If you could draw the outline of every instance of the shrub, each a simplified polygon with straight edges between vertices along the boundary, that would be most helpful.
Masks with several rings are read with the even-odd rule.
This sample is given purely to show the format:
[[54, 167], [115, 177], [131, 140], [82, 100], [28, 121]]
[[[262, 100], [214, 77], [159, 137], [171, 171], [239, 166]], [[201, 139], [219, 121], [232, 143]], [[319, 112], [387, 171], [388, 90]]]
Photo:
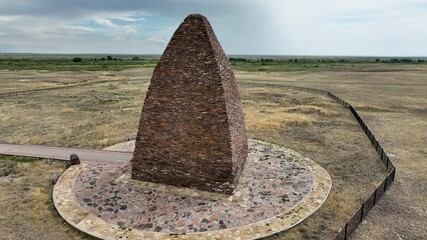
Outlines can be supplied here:
[[229, 58], [229, 61], [232, 62], [245, 62], [248, 60], [244, 58], [231, 58], [233, 57]]
[[71, 60], [74, 62], [80, 62], [83, 60], [79, 57], [76, 57]]

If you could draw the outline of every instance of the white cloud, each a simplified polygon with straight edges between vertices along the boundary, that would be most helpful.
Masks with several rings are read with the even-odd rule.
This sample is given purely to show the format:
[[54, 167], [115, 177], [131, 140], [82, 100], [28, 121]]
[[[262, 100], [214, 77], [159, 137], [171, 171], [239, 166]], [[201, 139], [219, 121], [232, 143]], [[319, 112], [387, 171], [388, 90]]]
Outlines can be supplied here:
[[89, 33], [101, 32], [101, 30], [93, 28], [94, 27], [80, 26], [71, 25], [69, 26], [65, 26], [64, 29], [66, 30], [70, 30], [80, 34]]
[[155, 44], [162, 45], [162, 46], [167, 44], [167, 38], [163, 36], [152, 36], [147, 39], [148, 42]]
[[0, 22], [10, 22], [16, 19], [18, 16], [6, 16], [8, 15], [1, 16], [0, 14]]
[[[290, 0], [288, 1], [274, 1], [275, 4], [270, 4], [262, 15], [264, 17], [268, 16], [268, 20], [264, 20], [260, 17], [261, 24], [252, 24], [252, 30], [253, 34], [247, 44], [243, 41], [239, 47], [237, 41], [234, 46], [226, 47], [231, 49], [238, 47], [240, 51], [249, 48], [249, 45], [258, 45], [263, 47], [254, 47], [262, 50], [256, 53], [273, 53], [299, 55], [379, 55], [394, 56], [398, 55], [417, 56], [427, 55], [427, 46], [420, 45], [420, 41], [427, 41], [427, 32], [422, 30], [424, 24], [427, 20], [426, 8], [422, 9], [406, 3], [401, 0], [378, 0], [374, 1], [362, 0], [357, 1], [343, 0], [325, 0], [321, 1], [299, 0]], [[230, 31], [225, 35], [236, 35], [237, 33]]]
[[[53, 52], [86, 52], [135, 53], [161, 53], [176, 28], [188, 13], [199, 12], [207, 16], [226, 52], [230, 54], [344, 55], [427, 55], [427, 32], [423, 30], [427, 21], [427, 0], [284, 0], [267, 0], [263, 1], [249, 0], [220, 0], [214, 1], [184, 0], [180, 1], [164, 0], [148, 1], [116, 0], [93, 0], [78, 4], [64, 0], [23, 0], [19, 1], [0, 1], [0, 51]], [[25, 43], [18, 46], [12, 44], [15, 42]]]
[[129, 35], [136, 35], [138, 32], [136, 27], [134, 26], [124, 26], [122, 27], [125, 33]]
[[109, 19], [97, 18], [96, 18], [94, 18], [94, 22], [98, 24], [99, 25], [109, 28], [115, 28], [119, 26], [115, 24]]
[[143, 21], [146, 19], [144, 18], [136, 18], [128, 17], [122, 16], [124, 17], [117, 17], [113, 18], [116, 19], [129, 22], [134, 22]]

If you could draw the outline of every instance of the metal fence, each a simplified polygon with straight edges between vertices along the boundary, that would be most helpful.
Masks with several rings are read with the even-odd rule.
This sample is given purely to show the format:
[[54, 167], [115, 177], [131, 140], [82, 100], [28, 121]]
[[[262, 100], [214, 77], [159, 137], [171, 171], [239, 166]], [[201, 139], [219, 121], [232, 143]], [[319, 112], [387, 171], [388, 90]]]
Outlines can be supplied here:
[[247, 82], [240, 82], [239, 84], [244, 86], [263, 87], [267, 87], [291, 89], [308, 92], [316, 93], [325, 95], [331, 98], [346, 108], [349, 109], [372, 144], [380, 158], [387, 168], [388, 175], [369, 197], [363, 202], [360, 208], [356, 211], [352, 217], [341, 229], [335, 239], [336, 240], [347, 240], [370, 210], [378, 201], [383, 195], [394, 181], [395, 179], [396, 168], [390, 160], [383, 148], [355, 109], [348, 103], [328, 91], [310, 88], [301, 87], [276, 84], [267, 84]]

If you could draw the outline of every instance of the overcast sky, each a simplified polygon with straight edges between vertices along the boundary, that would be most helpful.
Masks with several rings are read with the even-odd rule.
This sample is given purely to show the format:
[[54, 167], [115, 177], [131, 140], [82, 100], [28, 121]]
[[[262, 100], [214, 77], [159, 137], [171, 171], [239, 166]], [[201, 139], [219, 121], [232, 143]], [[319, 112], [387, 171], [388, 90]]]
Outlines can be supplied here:
[[0, 52], [47, 53], [115, 53], [138, 54], [161, 54], [174, 31], [185, 17], [191, 13], [201, 13], [209, 19], [223, 47], [227, 54], [294, 55], [341, 55], [364, 56], [427, 56], [427, 0], [245, 0], [151, 0], [0, 0]]

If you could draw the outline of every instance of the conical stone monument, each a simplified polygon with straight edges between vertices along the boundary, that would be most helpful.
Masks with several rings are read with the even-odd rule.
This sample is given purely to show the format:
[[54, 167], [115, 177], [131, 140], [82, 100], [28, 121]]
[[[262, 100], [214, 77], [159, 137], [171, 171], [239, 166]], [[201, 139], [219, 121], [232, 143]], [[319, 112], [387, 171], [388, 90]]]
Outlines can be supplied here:
[[188, 16], [175, 32], [154, 71], [142, 110], [132, 164], [132, 179], [200, 189], [218, 193], [231, 194], [235, 188], [242, 173], [247, 156], [247, 139], [244, 124], [242, 107], [234, 75], [231, 69], [227, 58], [214, 33], [209, 22], [203, 15], [193, 14]]

